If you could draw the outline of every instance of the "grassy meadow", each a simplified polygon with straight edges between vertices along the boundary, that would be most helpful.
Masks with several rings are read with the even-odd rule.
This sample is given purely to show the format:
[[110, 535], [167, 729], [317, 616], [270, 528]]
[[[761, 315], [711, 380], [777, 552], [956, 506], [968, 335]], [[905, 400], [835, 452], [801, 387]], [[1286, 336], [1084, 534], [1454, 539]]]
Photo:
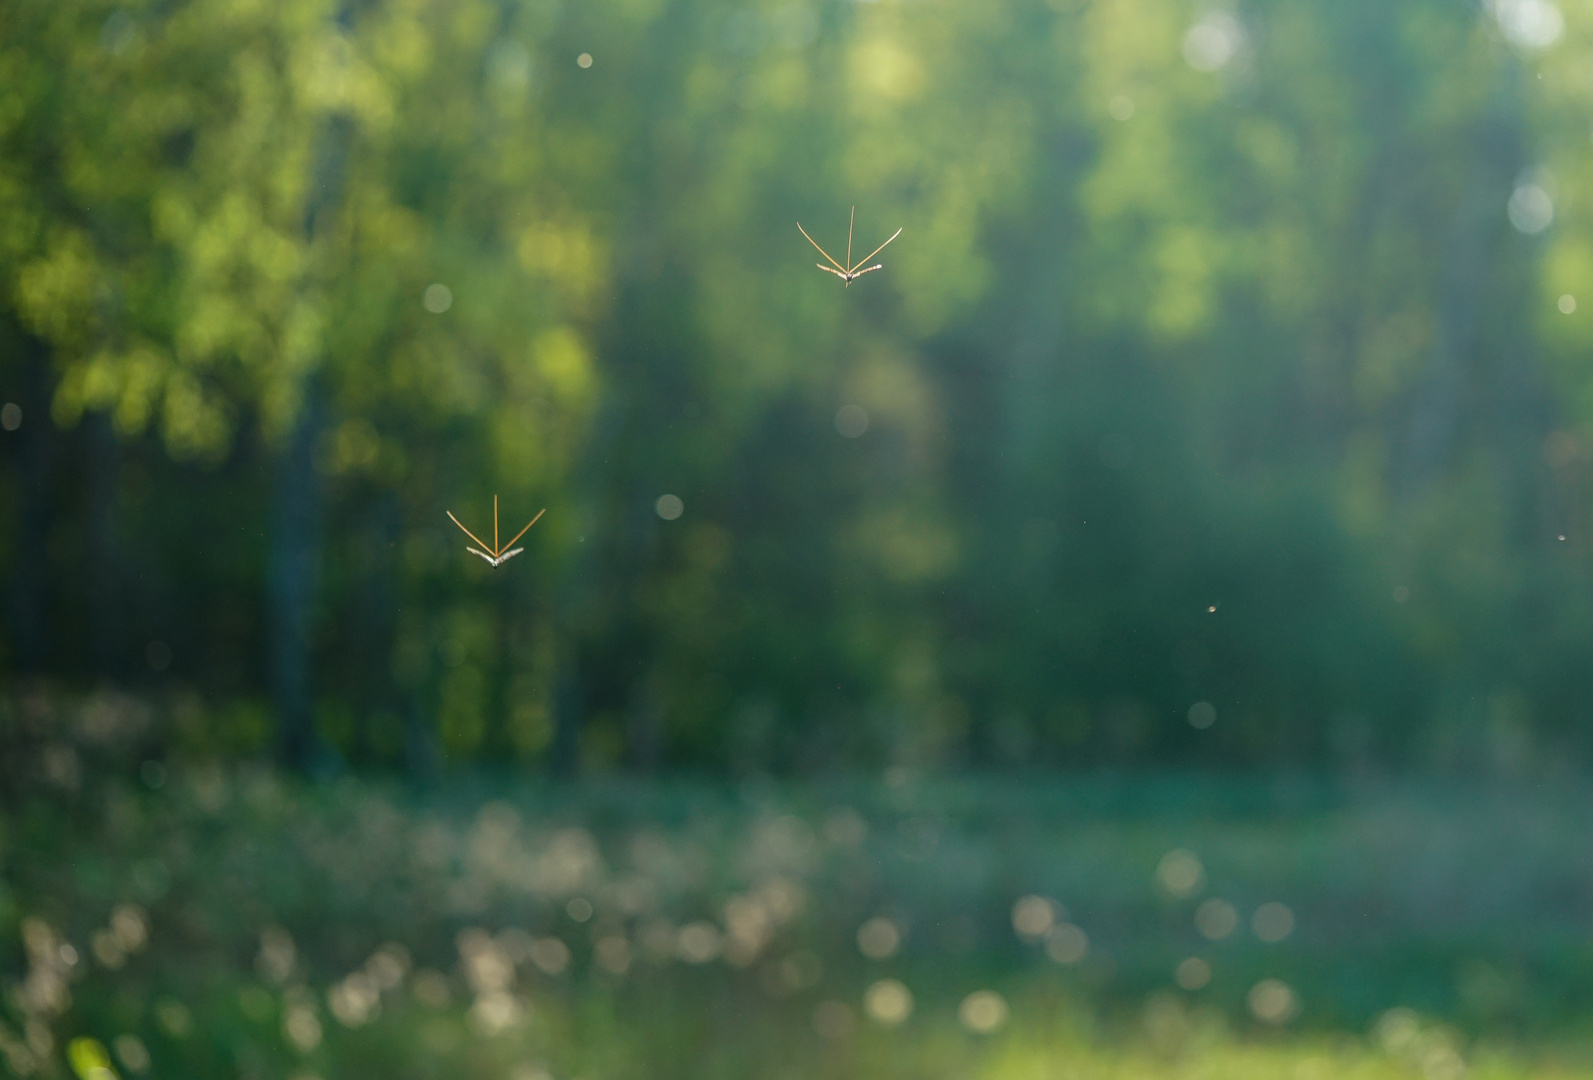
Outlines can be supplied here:
[[1593, 878], [1584, 829], [1593, 801], [1575, 785], [1176, 773], [839, 776], [794, 783], [700, 779], [529, 781], [474, 768], [418, 785], [348, 775], [313, 784], [262, 764], [137, 760], [135, 712], [109, 697], [71, 705], [10, 704], [9, 810], [0, 849], [7, 988], [2, 1049], [12, 1074], [51, 1076], [50, 1058], [67, 1060], [80, 1077], [347, 1077], [626, 1080], [630, 1078], [1065, 1077], [1539, 1077], [1593, 1072], [1586, 1015], [1593, 998], [1593, 947], [1587, 934]]

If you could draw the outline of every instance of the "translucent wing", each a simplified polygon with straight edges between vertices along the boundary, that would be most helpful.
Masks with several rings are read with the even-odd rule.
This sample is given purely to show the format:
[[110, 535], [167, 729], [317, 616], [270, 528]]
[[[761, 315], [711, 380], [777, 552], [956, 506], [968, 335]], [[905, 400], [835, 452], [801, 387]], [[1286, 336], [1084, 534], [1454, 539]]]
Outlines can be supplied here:
[[822, 264], [815, 264], [820, 269], [831, 273], [846, 280], [847, 275], [840, 271], [827, 267]]
[[505, 562], [510, 558], [522, 552], [524, 548], [515, 548], [506, 552], [499, 557], [495, 565], [500, 565]]
[[498, 565], [498, 560], [484, 552], [467, 546], [467, 551], [477, 555], [482, 558], [490, 564], [494, 566]]

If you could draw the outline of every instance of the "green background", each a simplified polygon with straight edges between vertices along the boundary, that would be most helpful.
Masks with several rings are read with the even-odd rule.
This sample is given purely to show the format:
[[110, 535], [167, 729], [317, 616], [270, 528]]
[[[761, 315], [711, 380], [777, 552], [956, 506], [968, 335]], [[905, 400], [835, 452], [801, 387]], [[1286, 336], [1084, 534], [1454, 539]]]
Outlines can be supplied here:
[[[1495, 1068], [1465, 1038], [1525, 1040], [1497, 1069], [1527, 1069], [1581, 1029], [1591, 881], [1578, 839], [1592, 700], [1593, 208], [1580, 181], [1593, 174], [1593, 10], [1578, 0], [1253, 0], [766, 0], [12, 0], [0, 7], [0, 681], [6, 764], [0, 849], [4, 1059], [11, 1070], [137, 1071], [114, 1037], [138, 1032], [161, 1075], [557, 1075], [1023, 1075], [1184, 1067], [1235, 1076]], [[434, 825], [460, 844], [510, 810], [512, 864], [578, 835], [606, 870], [487, 889], [465, 863], [376, 863], [356, 890], [336, 876], [373, 814], [414, 844]], [[642, 959], [649, 918], [734, 936], [731, 896], [774, 919], [754, 961]], [[916, 1036], [869, 1018], [862, 994], [881, 977], [852, 937], [874, 914], [898, 920]], [[1220, 939], [1190, 935], [1199, 902], [1227, 898], [1247, 944], [1198, 991], [1172, 986], [1173, 967]], [[327, 995], [389, 940], [408, 950], [381, 1016], [345, 1025]], [[1091, 936], [1090, 959], [1057, 963], [1013, 935], [1013, 903], [1043, 895]], [[855, 290], [820, 272], [797, 221], [834, 254], [854, 206], [859, 254], [903, 228]], [[496, 496], [506, 537], [545, 507], [520, 556], [496, 569], [473, 557], [445, 510], [482, 535]], [[475, 968], [475, 928], [519, 971], [514, 1025]], [[790, 819], [814, 845], [808, 861], [756, 866], [763, 826]], [[1008, 1034], [969, 1032], [957, 1004], [984, 985], [1008, 995]], [[128, 903], [151, 936], [112, 967], [90, 945]], [[511, 926], [573, 950], [566, 988], [519, 951]], [[1199, 890], [1168, 895], [1156, 867], [1186, 848], [1205, 861]], [[829, 973], [812, 985], [758, 983], [757, 969], [802, 955]], [[1244, 929], [1260, 904], [1285, 903], [1299, 928], [1270, 943]], [[635, 854], [649, 835], [697, 869], [676, 881]], [[288, 972], [251, 966], [278, 929], [298, 944]], [[1300, 1008], [1268, 1019], [1251, 991], [1278, 977]], [[653, 883], [654, 908], [618, 900], [632, 870]], [[853, 846], [824, 831], [843, 808], [865, 826]], [[822, 900], [860, 869], [873, 866], [863, 898]], [[313, 1047], [290, 1033], [296, 1008], [321, 1017]]]

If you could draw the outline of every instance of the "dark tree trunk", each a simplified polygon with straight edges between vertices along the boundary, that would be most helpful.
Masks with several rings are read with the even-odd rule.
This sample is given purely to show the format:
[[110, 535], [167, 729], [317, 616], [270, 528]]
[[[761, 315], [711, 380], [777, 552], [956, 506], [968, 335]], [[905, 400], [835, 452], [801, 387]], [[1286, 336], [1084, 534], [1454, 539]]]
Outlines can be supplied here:
[[394, 493], [384, 490], [367, 510], [355, 553], [358, 595], [351, 624], [352, 639], [349, 643], [355, 715], [350, 759], [356, 764], [370, 760], [372, 745], [370, 726], [373, 711], [394, 701], [388, 669], [393, 645], [393, 627], [396, 610], [393, 592], [394, 570], [391, 552], [400, 526]]
[[655, 771], [662, 759], [665, 740], [665, 722], [663, 672], [655, 665], [637, 680], [630, 705], [626, 712], [625, 750], [627, 763], [633, 770], [645, 773]]
[[579, 771], [580, 757], [580, 742], [585, 706], [584, 694], [572, 649], [573, 641], [567, 636], [560, 646], [561, 652], [553, 698], [554, 720], [555, 726], [551, 762], [555, 776], [573, 777]]
[[23, 674], [42, 674], [50, 659], [48, 607], [49, 559], [47, 550], [52, 517], [50, 484], [55, 448], [55, 432], [49, 416], [49, 352], [46, 344], [12, 325], [5, 328], [18, 374], [16, 404], [22, 409], [21, 426], [16, 431], [0, 433], [14, 448], [20, 484], [20, 504], [15, 541], [17, 564], [13, 569], [10, 602], [10, 636], [16, 669]]
[[123, 567], [117, 527], [117, 497], [121, 459], [119, 445], [108, 413], [96, 412], [85, 417], [84, 425], [88, 454], [88, 518], [92, 597], [89, 607], [90, 631], [96, 675], [103, 680], [122, 681], [130, 675]]
[[302, 770], [322, 768], [326, 753], [315, 733], [311, 681], [311, 653], [315, 602], [321, 552], [322, 481], [314, 462], [323, 424], [324, 404], [315, 380], [311, 380], [290, 439], [277, 460], [268, 586], [270, 593], [271, 689], [277, 713], [280, 755], [286, 764]]
[[[277, 714], [279, 754], [286, 765], [321, 773], [336, 768], [336, 759], [315, 733], [311, 650], [323, 527], [323, 482], [315, 460], [328, 410], [324, 377], [314, 368], [300, 381], [300, 405], [293, 430], [277, 461], [268, 579], [270, 618], [270, 673], [272, 693]], [[305, 210], [304, 233], [312, 245], [325, 231], [342, 199], [348, 148], [354, 129], [348, 117], [335, 117], [327, 122], [318, 139], [311, 190]], [[334, 21], [345, 29], [350, 16], [346, 4]]]
[[418, 695], [410, 693], [403, 707], [403, 750], [405, 771], [413, 781], [424, 782], [434, 779], [440, 771], [440, 755], [435, 732], [427, 721]]

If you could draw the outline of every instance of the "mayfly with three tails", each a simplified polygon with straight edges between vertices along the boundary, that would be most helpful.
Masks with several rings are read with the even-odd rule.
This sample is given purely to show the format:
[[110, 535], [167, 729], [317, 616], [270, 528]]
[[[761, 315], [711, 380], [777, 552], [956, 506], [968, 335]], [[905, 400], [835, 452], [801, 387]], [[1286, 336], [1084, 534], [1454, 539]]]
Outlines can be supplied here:
[[450, 519], [468, 536], [486, 551], [467, 546], [467, 551], [481, 557], [493, 567], [497, 567], [524, 550], [523, 548], [511, 548], [513, 544], [521, 538], [540, 518], [546, 512], [544, 507], [515, 537], [501, 547], [497, 545], [498, 535], [498, 498], [494, 494], [494, 543], [490, 546], [474, 535], [449, 511], [444, 511]]
[[864, 274], [883, 268], [883, 264], [877, 264], [863, 268], [865, 264], [899, 236], [904, 229], [899, 228], [894, 234], [867, 256], [863, 257], [855, 264], [851, 264], [851, 254], [853, 227], [855, 220], [855, 206], [853, 206], [849, 223], [847, 258], [845, 265], [836, 261], [808, 234], [798, 221], [798, 227], [802, 234], [824, 257], [831, 265], [817, 264], [818, 268], [840, 277], [847, 288], [853, 281]]

